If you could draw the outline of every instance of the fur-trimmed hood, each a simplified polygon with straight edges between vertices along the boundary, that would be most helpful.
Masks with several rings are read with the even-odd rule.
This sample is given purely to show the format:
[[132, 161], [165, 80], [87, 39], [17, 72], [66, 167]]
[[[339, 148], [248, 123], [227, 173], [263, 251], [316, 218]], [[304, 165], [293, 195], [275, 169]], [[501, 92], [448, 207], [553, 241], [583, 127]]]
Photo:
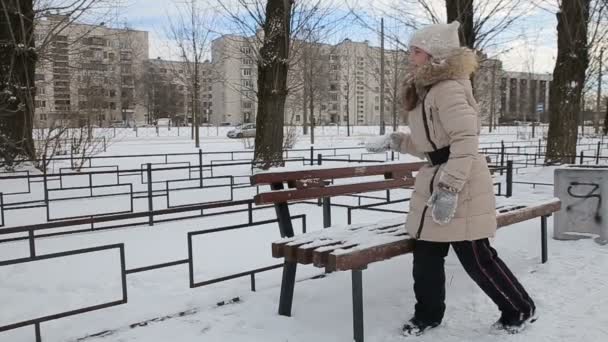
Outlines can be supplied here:
[[477, 56], [473, 50], [463, 47], [455, 50], [452, 54], [445, 58], [440, 60], [433, 59], [428, 63], [420, 67], [414, 68], [409, 72], [404, 83], [404, 93], [403, 98], [406, 110], [412, 110], [416, 106], [419, 99], [423, 97], [429, 87], [441, 81], [448, 80], [467, 79], [478, 69], [478, 61]]

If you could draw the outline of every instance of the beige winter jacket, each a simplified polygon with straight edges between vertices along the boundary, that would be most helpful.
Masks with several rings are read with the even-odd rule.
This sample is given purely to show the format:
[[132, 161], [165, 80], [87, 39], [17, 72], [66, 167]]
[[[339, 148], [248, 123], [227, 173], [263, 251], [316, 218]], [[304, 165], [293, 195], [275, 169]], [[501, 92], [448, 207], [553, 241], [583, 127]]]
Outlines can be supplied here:
[[[406, 86], [415, 87], [418, 101], [409, 106], [414, 107], [409, 113], [409, 123], [411, 134], [404, 134], [400, 151], [421, 157], [434, 149], [426, 134], [423, 116], [422, 101], [426, 94], [425, 104], [429, 135], [437, 149], [450, 145], [450, 157], [447, 163], [434, 167], [426, 165], [417, 174], [406, 225], [410, 235], [425, 241], [449, 242], [471, 240], [494, 237], [496, 229], [495, 197], [491, 176], [484, 156], [478, 153], [480, 123], [477, 103], [473, 97], [469, 76], [477, 68], [477, 58], [471, 50], [463, 48], [455, 50], [453, 54], [443, 61], [430, 63], [414, 71], [412, 77]], [[454, 217], [449, 224], [441, 226], [433, 221], [430, 208], [425, 209], [428, 199], [440, 181], [458, 190], [459, 194], [458, 206]]]

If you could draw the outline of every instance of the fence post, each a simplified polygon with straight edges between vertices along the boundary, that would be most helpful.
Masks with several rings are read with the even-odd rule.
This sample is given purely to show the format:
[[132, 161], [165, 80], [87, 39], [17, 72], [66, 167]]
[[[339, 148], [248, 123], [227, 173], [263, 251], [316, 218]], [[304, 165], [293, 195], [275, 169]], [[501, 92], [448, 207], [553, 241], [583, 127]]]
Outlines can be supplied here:
[[506, 197], [510, 197], [512, 196], [513, 188], [513, 161], [511, 160], [512, 161], [507, 161], [507, 171], [506, 180], [507, 186], [506, 193]]
[[324, 228], [327, 228], [331, 226], [331, 202], [330, 197], [324, 197], [323, 200], [323, 220]]
[[394, 161], [395, 159], [395, 155], [394, 151], [391, 151], [391, 161]]
[[310, 164], [311, 166], [314, 165], [314, 146], [311, 146], [310, 149]]
[[598, 165], [600, 160], [601, 152], [601, 142], [598, 142], [597, 146], [596, 157], [596, 165]]
[[149, 226], [153, 226], [154, 222], [153, 207], [153, 201], [152, 180], [152, 170], [151, 163], [147, 163], [147, 169], [148, 193], [148, 202], [149, 222]]
[[103, 136], [103, 144], [104, 152], [107, 152], [107, 147], [106, 138], [107, 137]]
[[583, 165], [584, 161], [584, 151], [581, 151], [580, 153], [580, 157], [579, 164], [582, 165]]
[[138, 128], [136, 125], [135, 128], [136, 137], [138, 137]]
[[44, 197], [45, 205], [48, 209], [48, 184], [47, 173], [46, 160], [46, 156], [44, 155], [42, 156], [43, 160], [43, 177]]
[[503, 171], [502, 169], [504, 166], [505, 148], [504, 141], [505, 140], [501, 140], [501, 159], [500, 163], [501, 169], [500, 174], [503, 175]]
[[203, 160], [202, 149], [199, 149], [199, 154], [198, 152], [199, 158], [199, 174], [200, 186], [202, 189], [203, 185]]
[[72, 140], [72, 144], [70, 146], [70, 161], [71, 169], [74, 169], [74, 147], [75, 141], [73, 137]]
[[322, 156], [322, 154], [318, 154], [317, 157], [317, 163], [318, 165], [322, 165], [323, 154]]

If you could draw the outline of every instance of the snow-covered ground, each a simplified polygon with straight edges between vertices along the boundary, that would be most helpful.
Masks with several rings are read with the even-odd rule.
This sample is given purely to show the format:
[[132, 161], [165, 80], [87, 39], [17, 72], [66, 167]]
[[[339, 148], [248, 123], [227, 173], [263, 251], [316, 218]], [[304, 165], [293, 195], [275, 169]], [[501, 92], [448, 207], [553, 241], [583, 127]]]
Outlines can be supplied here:
[[[323, 271], [312, 267], [299, 267], [292, 318], [277, 316], [281, 270], [275, 270], [256, 275], [257, 292], [250, 292], [250, 278], [246, 277], [193, 289], [188, 286], [188, 265], [181, 265], [158, 270], [127, 275], [128, 304], [48, 322], [40, 325], [44, 342], [77, 341], [145, 342], [244, 341], [349, 341], [353, 338], [350, 272], [334, 273], [321, 280], [310, 279]], [[499, 317], [497, 310], [468, 277], [451, 252], [446, 263], [447, 289], [447, 310], [444, 325], [416, 341], [608, 341], [608, 247], [598, 245], [590, 239], [577, 241], [549, 241], [549, 263], [540, 264], [540, 221], [534, 220], [501, 229], [493, 242], [499, 253], [536, 300], [540, 319], [522, 334], [513, 336], [491, 334], [489, 326]], [[0, 267], [0, 326], [59, 312], [121, 300], [120, 254], [114, 249], [77, 256]], [[40, 239], [36, 241], [37, 254], [47, 254], [124, 242], [127, 270], [188, 258], [187, 232], [196, 231], [247, 223], [247, 212], [137, 227]], [[414, 303], [411, 272], [411, 256], [407, 255], [372, 265], [364, 274], [365, 335], [367, 341], [403, 341], [398, 328], [412, 315]], [[193, 237], [194, 277], [197, 282], [279, 263], [271, 258], [270, 243], [280, 237], [276, 223]], [[151, 153], [196, 152], [188, 140], [181, 137], [151, 137], [116, 141], [108, 150], [107, 155]], [[308, 231], [322, 227], [321, 208], [313, 205], [292, 205], [292, 215], [307, 214]], [[29, 252], [27, 242], [0, 243], [0, 260], [27, 257]], [[515, 185], [514, 194], [518, 198], [553, 197], [553, 188], [544, 186]], [[318, 136], [316, 147], [353, 146], [366, 140], [363, 135], [351, 138], [328, 136]], [[242, 142], [218, 138], [205, 138], [202, 145], [205, 151], [242, 150]], [[33, 326], [0, 333], [0, 342], [34, 342]], [[552, 183], [552, 168], [530, 168], [519, 172], [515, 180], [532, 180]], [[33, 210], [5, 218], [10, 226], [45, 221], [44, 210]], [[84, 210], [106, 210], [106, 204], [71, 201], [69, 206], [55, 211], [74, 217]], [[379, 220], [378, 212], [354, 211], [353, 223]], [[346, 209], [333, 207], [332, 216], [334, 224], [346, 224]], [[274, 219], [274, 209], [254, 211], [254, 221]], [[482, 140], [489, 143], [515, 138], [511, 135], [486, 135]], [[125, 169], [141, 162], [117, 159], [113, 164]], [[185, 201], [205, 194], [184, 194], [178, 200]], [[355, 198], [338, 198], [335, 202], [355, 204]], [[229, 301], [236, 297], [241, 300], [219, 307], [219, 301]], [[406, 197], [406, 191], [396, 191], [393, 197]], [[387, 208], [404, 209], [406, 204], [395, 204]], [[301, 140], [297, 147], [306, 148], [309, 144]], [[400, 215], [381, 213], [383, 219]], [[145, 205], [136, 203], [136, 210], [145, 210]], [[295, 231], [301, 231], [300, 223], [296, 220]], [[246, 197], [254, 194], [243, 192], [239, 196]], [[98, 183], [111, 182], [100, 177]], [[233, 172], [243, 172], [235, 166]]]

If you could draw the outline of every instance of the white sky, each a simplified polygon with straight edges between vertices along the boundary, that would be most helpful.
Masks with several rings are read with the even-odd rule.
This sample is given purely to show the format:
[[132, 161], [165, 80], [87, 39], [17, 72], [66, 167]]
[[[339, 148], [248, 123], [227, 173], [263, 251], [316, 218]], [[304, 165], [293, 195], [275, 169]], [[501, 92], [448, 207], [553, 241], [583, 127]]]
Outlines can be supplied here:
[[[556, 52], [556, 20], [554, 14], [538, 9], [528, 13], [526, 17], [517, 22], [495, 40], [497, 45], [485, 52], [492, 56], [496, 56], [502, 60], [506, 70], [545, 73], [551, 73], [554, 67]], [[121, 0], [124, 6], [115, 15], [121, 23], [127, 22], [132, 28], [149, 31], [150, 45], [150, 58], [160, 57], [169, 59], [176, 58], [171, 48], [175, 45], [165, 36], [169, 25], [169, 17], [175, 18], [177, 14], [176, 4], [184, 4], [178, 0]], [[373, 1], [341, 0], [324, 0], [347, 10], [347, 3], [351, 5], [357, 4], [358, 8], [366, 10], [369, 15], [376, 16], [386, 6], [393, 2], [404, 3], [404, 0], [377, 0]], [[367, 29], [359, 28], [355, 25], [346, 25], [349, 29], [338, 31], [335, 41], [348, 37], [354, 40], [361, 40], [368, 39], [374, 45], [378, 43], [378, 34]], [[217, 10], [217, 0], [199, 0], [201, 5]], [[439, 5], [445, 0], [430, 0], [437, 3], [436, 8], [441, 16], [445, 10]], [[395, 23], [387, 19], [386, 24], [387, 28], [395, 27]], [[404, 32], [401, 41], [407, 41], [410, 37]], [[236, 0], [223, 0], [228, 3]]]

